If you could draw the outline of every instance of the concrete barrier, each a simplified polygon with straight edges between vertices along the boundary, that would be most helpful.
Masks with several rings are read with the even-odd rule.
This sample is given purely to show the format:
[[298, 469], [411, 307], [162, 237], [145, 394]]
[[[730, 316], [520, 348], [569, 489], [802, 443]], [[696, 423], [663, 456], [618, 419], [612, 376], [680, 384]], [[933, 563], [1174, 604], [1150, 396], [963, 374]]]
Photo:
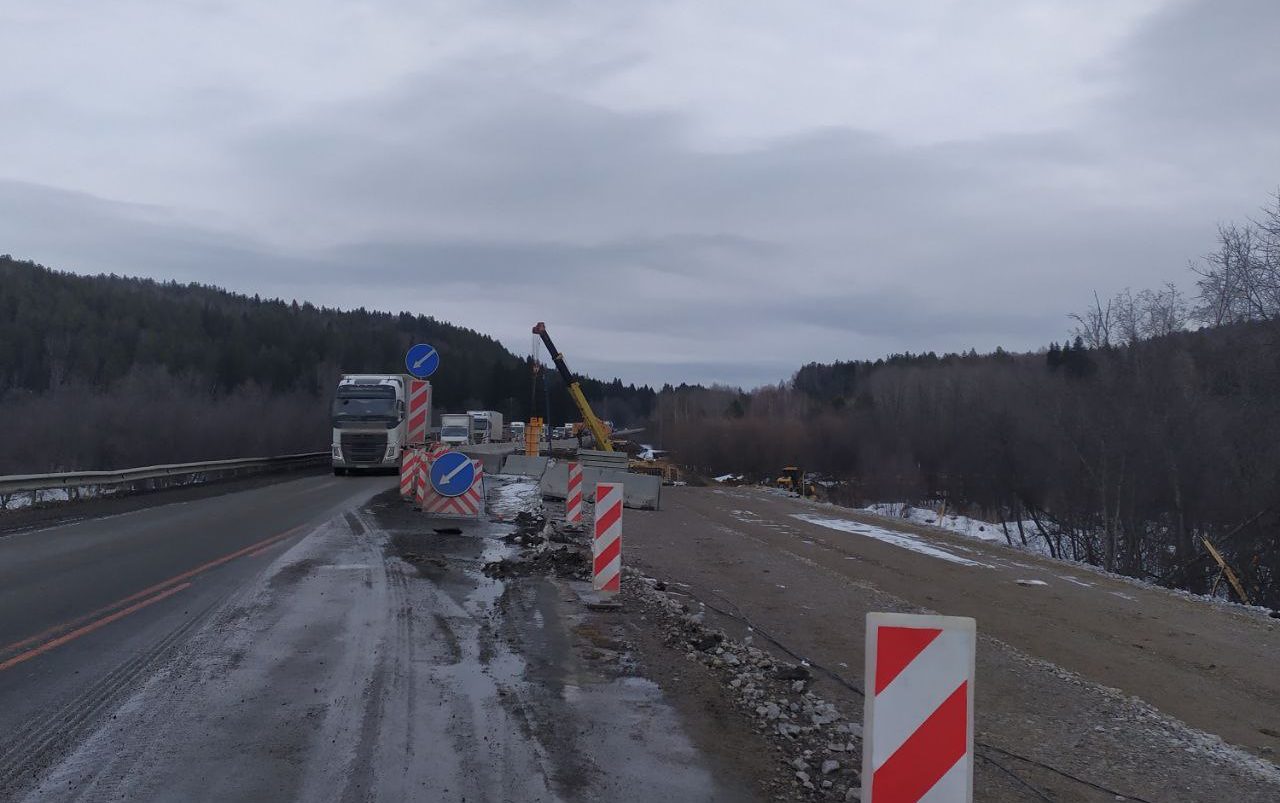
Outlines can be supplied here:
[[[583, 492], [585, 497], [594, 498], [596, 484], [601, 481], [624, 483], [624, 506], [632, 509], [659, 510], [662, 483], [660, 477], [649, 475], [634, 474], [623, 471], [583, 466]], [[542, 496], [548, 498], [563, 499], [567, 496], [568, 476], [567, 462], [558, 461], [548, 466], [541, 479], [540, 486]]]
[[624, 452], [578, 449], [578, 460], [585, 467], [626, 471], [629, 463], [629, 456]]
[[486, 473], [493, 474], [501, 473], [502, 466], [505, 458], [516, 450], [515, 444], [509, 443], [487, 443], [470, 445], [461, 448], [458, 450], [481, 462]]
[[530, 456], [519, 454], [507, 455], [503, 463], [501, 473], [508, 475], [524, 475], [541, 479], [548, 465], [549, 458], [542, 456]]

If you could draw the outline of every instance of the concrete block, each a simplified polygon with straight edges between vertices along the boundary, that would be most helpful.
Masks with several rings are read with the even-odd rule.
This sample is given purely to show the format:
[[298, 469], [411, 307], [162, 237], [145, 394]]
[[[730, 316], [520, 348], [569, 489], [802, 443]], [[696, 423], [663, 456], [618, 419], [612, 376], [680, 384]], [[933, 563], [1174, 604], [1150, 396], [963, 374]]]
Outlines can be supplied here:
[[[624, 507], [646, 510], [659, 510], [662, 483], [660, 477], [649, 475], [633, 474], [623, 471], [583, 466], [584, 495], [589, 499], [594, 499], [595, 487], [599, 481], [624, 483]], [[541, 479], [540, 486], [542, 495], [548, 498], [563, 499], [567, 496], [568, 472], [567, 464], [563, 461], [557, 461], [548, 466]]]
[[627, 454], [623, 452], [609, 452], [598, 450], [578, 449], [578, 460], [585, 467], [592, 467], [625, 471], [627, 470], [629, 459]]
[[542, 456], [528, 456], [521, 454], [507, 455], [503, 463], [501, 473], [511, 475], [523, 475], [538, 478], [542, 477], [549, 463], [549, 458]]
[[504, 459], [515, 451], [515, 445], [507, 443], [495, 443], [491, 444], [475, 444], [462, 447], [458, 450], [481, 462], [486, 474], [497, 474], [501, 472]]

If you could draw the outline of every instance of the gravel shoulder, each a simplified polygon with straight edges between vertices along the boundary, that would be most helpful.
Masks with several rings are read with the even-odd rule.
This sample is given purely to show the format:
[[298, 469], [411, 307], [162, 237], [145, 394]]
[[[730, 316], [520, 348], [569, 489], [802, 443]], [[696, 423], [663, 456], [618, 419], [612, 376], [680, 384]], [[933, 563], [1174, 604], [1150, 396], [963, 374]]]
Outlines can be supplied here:
[[[864, 614], [872, 610], [974, 615], [980, 625], [976, 724], [979, 740], [992, 747], [976, 766], [976, 782], [983, 800], [1035, 800], [1025, 782], [1061, 800], [1112, 800], [1115, 792], [1153, 801], [1280, 800], [1280, 775], [1274, 763], [1274, 731], [1280, 712], [1277, 636], [1274, 620], [1106, 577], [1077, 567], [886, 520], [746, 490], [667, 488], [662, 512], [626, 511], [623, 555], [629, 565], [724, 610], [745, 616], [759, 630], [778, 636], [792, 651], [860, 686]], [[795, 518], [795, 514], [842, 518], [902, 532], [980, 565], [965, 565]], [[813, 687], [855, 721], [860, 720], [861, 695], [818, 672]], [[748, 632], [739, 618], [721, 617], [725, 633]], [[1045, 586], [1019, 586], [1017, 579], [1041, 579]]]

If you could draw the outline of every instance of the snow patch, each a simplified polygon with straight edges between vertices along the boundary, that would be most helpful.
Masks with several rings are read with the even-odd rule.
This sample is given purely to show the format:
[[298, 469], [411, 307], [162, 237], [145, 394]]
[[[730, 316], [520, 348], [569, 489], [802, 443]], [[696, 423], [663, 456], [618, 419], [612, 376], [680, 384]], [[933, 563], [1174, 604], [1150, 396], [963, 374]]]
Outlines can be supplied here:
[[1066, 581], [1082, 587], [1093, 587], [1093, 584], [1068, 575], [1057, 575], [1058, 579]]
[[[1006, 545], [1043, 557], [1053, 557], [1048, 543], [1035, 522], [1031, 520], [1021, 521], [1023, 533], [1027, 539], [1026, 545], [1019, 543], [1018, 522], [996, 523], [949, 513], [939, 516], [937, 511], [900, 502], [888, 503], [877, 503], [860, 509], [865, 512], [922, 525], [936, 527], [978, 540]], [[1005, 527], [1008, 528], [1010, 539], [1005, 538]]]
[[966, 558], [931, 544], [920, 538], [903, 533], [891, 531], [849, 520], [808, 514], [792, 514], [792, 517], [816, 525], [868, 537], [902, 548], [964, 566], [994, 568], [989, 564], [983, 563]]

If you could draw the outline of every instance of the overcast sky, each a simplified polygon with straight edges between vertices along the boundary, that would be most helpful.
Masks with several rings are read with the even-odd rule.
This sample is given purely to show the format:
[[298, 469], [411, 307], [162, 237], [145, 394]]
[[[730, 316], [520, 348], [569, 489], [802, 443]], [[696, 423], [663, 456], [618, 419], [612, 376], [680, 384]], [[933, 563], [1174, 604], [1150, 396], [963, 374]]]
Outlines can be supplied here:
[[0, 251], [79, 273], [111, 272], [214, 283], [235, 290], [339, 306], [422, 312], [495, 335], [519, 354], [529, 351], [531, 324], [544, 319], [576, 369], [630, 381], [777, 382], [808, 361], [872, 357], [898, 350], [1034, 349], [1065, 335], [1068, 314], [1092, 295], [1186, 279], [1186, 261], [1211, 249], [1216, 223], [1251, 215], [1280, 184], [1280, 4], [1271, 0], [956, 0], [952, 2], [831, 2], [298, 0], [0, 1]]

